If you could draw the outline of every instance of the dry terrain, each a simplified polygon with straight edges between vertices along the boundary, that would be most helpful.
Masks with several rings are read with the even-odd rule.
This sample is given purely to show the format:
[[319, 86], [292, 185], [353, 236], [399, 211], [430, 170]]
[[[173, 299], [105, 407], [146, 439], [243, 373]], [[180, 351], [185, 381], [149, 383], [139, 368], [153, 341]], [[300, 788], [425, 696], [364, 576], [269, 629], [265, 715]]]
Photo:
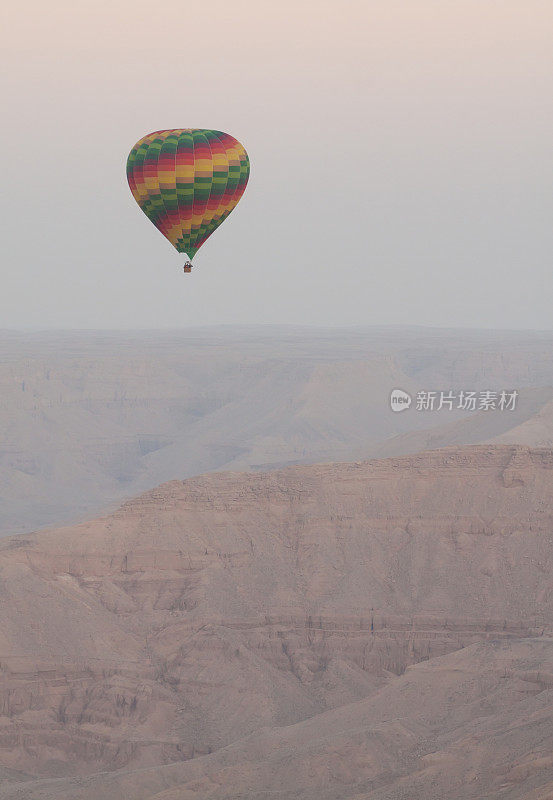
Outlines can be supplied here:
[[111, 515], [79, 525], [4, 539], [0, 544], [0, 754], [1, 800], [269, 800], [471, 800], [552, 800], [553, 781], [553, 449], [506, 445], [486, 445], [442, 450], [387, 460], [293, 467], [271, 472], [214, 474], [167, 483], [128, 502]]
[[[166, 481], [216, 470], [266, 470], [294, 463], [353, 460], [376, 456], [398, 455], [436, 447], [493, 441], [550, 446], [553, 438], [553, 333], [542, 333], [409, 329], [323, 330], [261, 327], [162, 332], [3, 332], [0, 338], [0, 535], [27, 532], [42, 526], [78, 521], [114, 508], [123, 500]], [[392, 413], [388, 403], [390, 391], [397, 387], [407, 390], [491, 389], [516, 388], [522, 392], [516, 413], [463, 414], [457, 411]]]

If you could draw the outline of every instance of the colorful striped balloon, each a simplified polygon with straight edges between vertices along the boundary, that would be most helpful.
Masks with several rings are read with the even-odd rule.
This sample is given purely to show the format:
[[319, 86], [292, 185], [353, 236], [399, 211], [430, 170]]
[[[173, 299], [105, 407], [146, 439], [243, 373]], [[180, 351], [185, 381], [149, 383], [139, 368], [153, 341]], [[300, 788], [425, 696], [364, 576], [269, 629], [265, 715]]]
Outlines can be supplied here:
[[250, 172], [249, 159], [245, 148], [229, 134], [214, 130], [189, 128], [157, 131], [144, 136], [132, 149], [127, 160], [127, 178], [134, 197], [141, 209], [177, 250], [192, 259], [202, 245], [234, 209], [245, 190]]

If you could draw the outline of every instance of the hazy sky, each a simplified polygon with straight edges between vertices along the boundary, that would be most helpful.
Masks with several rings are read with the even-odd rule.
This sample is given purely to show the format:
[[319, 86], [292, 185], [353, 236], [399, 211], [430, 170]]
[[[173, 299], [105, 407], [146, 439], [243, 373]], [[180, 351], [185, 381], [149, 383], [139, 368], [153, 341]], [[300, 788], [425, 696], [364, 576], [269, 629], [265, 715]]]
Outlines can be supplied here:
[[[32, 0], [4, 5], [2, 55], [5, 86], [2, 124], [3, 238], [0, 327], [166, 327], [220, 323], [397, 324], [553, 328], [553, 0], [299, 0], [169, 1], [119, 0]], [[245, 144], [252, 162], [251, 181], [238, 208], [200, 251], [192, 276], [182, 276], [182, 259], [139, 210], [126, 184], [125, 161], [133, 142], [150, 131], [170, 127], [209, 127], [229, 132]]]

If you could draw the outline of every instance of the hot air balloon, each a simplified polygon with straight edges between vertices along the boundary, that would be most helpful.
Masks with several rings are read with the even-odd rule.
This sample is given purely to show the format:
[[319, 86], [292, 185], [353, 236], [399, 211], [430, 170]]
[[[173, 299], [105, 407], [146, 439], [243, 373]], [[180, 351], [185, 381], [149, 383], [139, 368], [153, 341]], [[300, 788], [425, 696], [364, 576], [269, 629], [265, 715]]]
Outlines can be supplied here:
[[180, 253], [184, 253], [188, 259], [184, 267], [185, 272], [191, 272], [191, 261], [199, 249], [235, 208], [246, 188], [250, 170], [249, 159], [245, 149], [233, 136], [216, 130], [187, 128], [156, 131], [145, 136], [137, 142], [130, 152], [127, 162], [127, 178], [133, 196], [144, 213]]

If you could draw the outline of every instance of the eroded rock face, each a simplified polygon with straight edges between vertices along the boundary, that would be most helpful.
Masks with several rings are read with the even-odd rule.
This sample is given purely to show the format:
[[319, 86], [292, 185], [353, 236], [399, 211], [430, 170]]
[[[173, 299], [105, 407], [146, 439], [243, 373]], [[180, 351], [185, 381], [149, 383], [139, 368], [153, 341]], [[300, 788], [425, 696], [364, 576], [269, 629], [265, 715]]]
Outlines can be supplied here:
[[[381, 461], [296, 467], [273, 473], [224, 473], [168, 483], [125, 504], [115, 514], [86, 524], [3, 540], [0, 544], [0, 765], [36, 776], [86, 775], [107, 770], [156, 769], [179, 762], [212, 762], [218, 751], [259, 732], [299, 724], [328, 724], [346, 703], [363, 704], [364, 724], [371, 726], [371, 703], [398, 702], [411, 666], [439, 663], [461, 670], [455, 659], [480, 647], [507, 648], [493, 680], [503, 670], [510, 699], [550, 693], [553, 669], [528, 655], [526, 666], [511, 651], [521, 639], [545, 643], [553, 628], [553, 450], [482, 446]], [[463, 665], [475, 682], [481, 665]], [[453, 690], [460, 710], [464, 687]], [[264, 778], [260, 776], [256, 791], [262, 796]]]

